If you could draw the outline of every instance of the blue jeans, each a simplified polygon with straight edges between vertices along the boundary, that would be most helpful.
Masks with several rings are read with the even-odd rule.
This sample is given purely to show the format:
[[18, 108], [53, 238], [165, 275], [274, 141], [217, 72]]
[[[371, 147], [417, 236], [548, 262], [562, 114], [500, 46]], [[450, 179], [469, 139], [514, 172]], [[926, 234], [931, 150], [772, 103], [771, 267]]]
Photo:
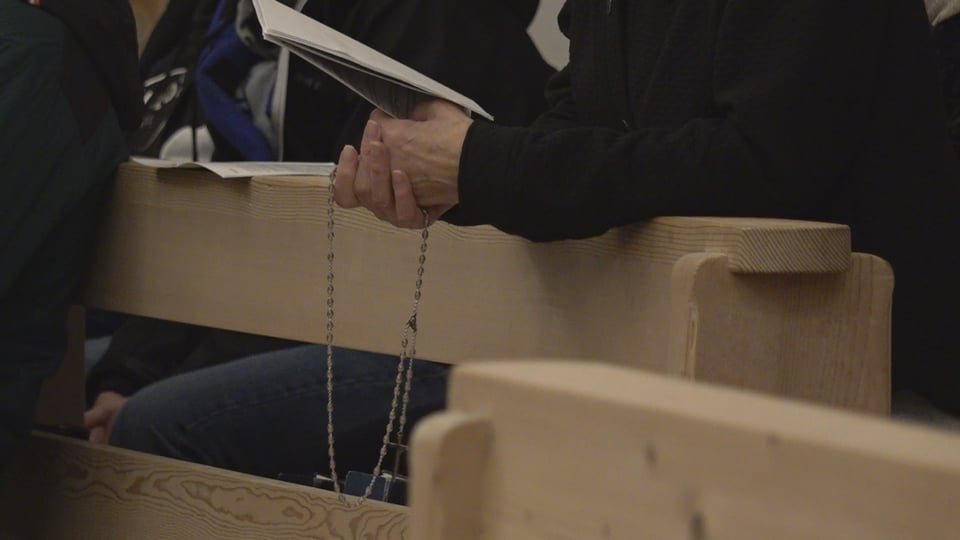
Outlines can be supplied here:
[[116, 165], [126, 158], [126, 139], [110, 106], [106, 91], [95, 78], [96, 70], [80, 46], [59, 20], [22, 1], [0, 1], [0, 218], [0, 470], [31, 429], [33, 411], [43, 379], [55, 371], [64, 356], [67, 306], [80, 280]]
[[[326, 347], [310, 345], [261, 354], [177, 376], [153, 384], [134, 394], [116, 417], [110, 440], [112, 445], [267, 477], [284, 473], [297, 474], [328, 473], [326, 417]], [[372, 472], [383, 437], [396, 376], [397, 357], [336, 348], [334, 355], [334, 406], [335, 446], [338, 472], [342, 477], [349, 471]], [[418, 419], [444, 407], [449, 366], [417, 360], [414, 364], [414, 376], [408, 411], [407, 435]]]

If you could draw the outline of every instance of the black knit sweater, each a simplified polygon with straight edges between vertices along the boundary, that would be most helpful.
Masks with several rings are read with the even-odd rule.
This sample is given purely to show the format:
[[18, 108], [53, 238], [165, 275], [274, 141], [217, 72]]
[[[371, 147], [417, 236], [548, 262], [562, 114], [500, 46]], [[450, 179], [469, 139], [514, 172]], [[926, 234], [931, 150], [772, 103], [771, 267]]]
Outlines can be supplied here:
[[953, 307], [959, 300], [949, 281], [960, 272], [960, 258], [951, 244], [957, 236], [960, 177], [945, 152], [944, 116], [924, 3], [910, 0], [628, 0], [569, 0], [561, 13], [561, 27], [571, 40], [571, 61], [547, 89], [552, 109], [529, 128], [506, 128], [476, 121], [468, 133], [460, 163], [460, 204], [449, 219], [462, 224], [487, 223], [537, 241], [592, 236], [614, 227], [661, 215], [771, 216], [840, 222], [851, 225], [855, 249], [885, 257], [897, 275], [894, 315], [894, 385], [918, 389], [950, 410], [960, 411], [960, 350], [950, 338], [960, 321]]

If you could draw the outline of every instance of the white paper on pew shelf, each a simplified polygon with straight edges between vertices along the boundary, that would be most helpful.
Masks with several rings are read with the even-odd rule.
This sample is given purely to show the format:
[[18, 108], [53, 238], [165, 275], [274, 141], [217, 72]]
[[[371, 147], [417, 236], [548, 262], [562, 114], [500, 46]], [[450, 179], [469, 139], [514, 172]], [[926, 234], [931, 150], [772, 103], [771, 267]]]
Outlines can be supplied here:
[[469, 113], [474, 113], [491, 120], [494, 118], [474, 101], [413, 69], [275, 0], [252, 0], [266, 40], [289, 50], [309, 62], [392, 116], [399, 118], [408, 118], [416, 104], [427, 99], [436, 98], [443, 99], [461, 106]]
[[334, 169], [334, 163], [288, 162], [191, 162], [164, 160], [145, 157], [133, 156], [131, 161], [150, 167], [164, 169], [195, 169], [200, 168], [208, 170], [224, 179], [248, 178], [256, 176], [328, 176]]

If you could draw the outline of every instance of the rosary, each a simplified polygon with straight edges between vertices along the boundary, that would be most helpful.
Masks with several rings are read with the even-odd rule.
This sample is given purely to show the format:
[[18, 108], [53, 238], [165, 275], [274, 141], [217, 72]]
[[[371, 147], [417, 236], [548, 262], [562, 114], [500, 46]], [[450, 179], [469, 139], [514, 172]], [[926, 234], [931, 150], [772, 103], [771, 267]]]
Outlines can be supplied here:
[[[383, 463], [390, 445], [395, 423], [397, 421], [396, 452], [394, 475], [398, 469], [407, 419], [407, 410], [412, 385], [413, 363], [416, 355], [417, 319], [427, 249], [429, 216], [423, 209], [424, 225], [421, 235], [420, 255], [411, 316], [403, 327], [397, 373], [390, 410], [377, 462], [372, 473], [372, 477], [355, 506], [360, 506], [369, 498], [382, 471]], [[333, 407], [333, 342], [334, 320], [334, 244], [335, 232], [334, 209], [334, 193], [336, 178], [336, 167], [330, 174], [330, 182], [328, 190], [328, 260], [326, 314], [326, 349], [327, 435], [329, 466], [334, 489], [341, 502], [345, 503], [336, 467], [334, 443]], [[384, 500], [389, 492], [389, 482], [385, 489]]]

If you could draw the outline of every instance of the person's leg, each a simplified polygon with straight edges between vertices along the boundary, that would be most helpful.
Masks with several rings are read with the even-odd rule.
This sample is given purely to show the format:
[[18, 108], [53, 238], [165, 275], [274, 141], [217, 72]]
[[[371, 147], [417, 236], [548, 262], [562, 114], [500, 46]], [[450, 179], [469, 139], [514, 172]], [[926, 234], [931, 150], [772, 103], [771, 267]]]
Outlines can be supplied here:
[[110, 177], [126, 153], [124, 136], [110, 107], [106, 91], [97, 80], [93, 66], [57, 19], [21, 1], [0, 0], [0, 141], [0, 469], [31, 428], [32, 414], [43, 378], [54, 372], [64, 354], [66, 310], [69, 298], [79, 279]]
[[[154, 384], [133, 395], [115, 419], [110, 444], [122, 447], [273, 478], [280, 473], [327, 473], [326, 354], [324, 346], [305, 346], [254, 356], [174, 377]], [[397, 358], [384, 355], [337, 349], [334, 358], [334, 408], [335, 442], [338, 473], [343, 475], [350, 470], [370, 473], [375, 465], [385, 429], [396, 377]], [[408, 412], [407, 435], [418, 419], [444, 407], [449, 366], [416, 360]]]

